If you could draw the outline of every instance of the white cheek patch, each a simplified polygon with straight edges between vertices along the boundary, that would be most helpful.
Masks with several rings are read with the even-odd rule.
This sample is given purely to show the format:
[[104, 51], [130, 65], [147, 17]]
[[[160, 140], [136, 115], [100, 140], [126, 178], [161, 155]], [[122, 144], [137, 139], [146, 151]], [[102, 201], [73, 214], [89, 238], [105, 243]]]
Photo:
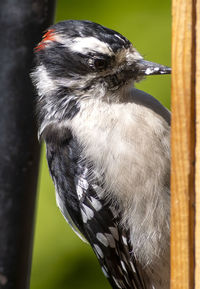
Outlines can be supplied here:
[[57, 84], [53, 80], [48, 73], [47, 70], [44, 65], [39, 65], [31, 74], [32, 81], [33, 81], [36, 86], [39, 96], [47, 95], [58, 89], [58, 88]]
[[92, 51], [100, 53], [109, 55], [113, 55], [113, 52], [109, 45], [105, 43], [94, 37], [85, 37], [83, 38], [79, 37], [75, 39], [74, 39], [70, 45], [70, 49], [75, 52], [79, 52], [83, 54], [86, 54], [90, 51]]

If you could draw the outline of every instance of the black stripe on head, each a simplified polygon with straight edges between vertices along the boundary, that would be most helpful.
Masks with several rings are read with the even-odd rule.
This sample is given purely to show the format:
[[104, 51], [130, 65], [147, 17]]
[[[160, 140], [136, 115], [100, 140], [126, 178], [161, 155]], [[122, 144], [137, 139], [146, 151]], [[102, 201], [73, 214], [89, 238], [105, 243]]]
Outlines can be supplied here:
[[50, 74], [54, 76], [59, 77], [65, 78], [65, 77], [69, 78], [77, 76], [77, 81], [79, 75], [81, 76], [96, 72], [102, 71], [112, 67], [115, 62], [115, 57], [93, 51], [83, 54], [74, 51], [55, 41], [52, 45], [42, 50], [38, 51], [36, 55], [38, 62], [44, 64]]
[[37, 57], [39, 61], [40, 62], [44, 64], [47, 69], [49, 73], [53, 74], [58, 77], [70, 77], [76, 75], [74, 74], [80, 75], [78, 74], [85, 75], [93, 71], [91, 67], [88, 65], [87, 61], [88, 59], [79, 53], [76, 53], [65, 47], [61, 44], [57, 42], [54, 42], [51, 46], [38, 52], [37, 53]]

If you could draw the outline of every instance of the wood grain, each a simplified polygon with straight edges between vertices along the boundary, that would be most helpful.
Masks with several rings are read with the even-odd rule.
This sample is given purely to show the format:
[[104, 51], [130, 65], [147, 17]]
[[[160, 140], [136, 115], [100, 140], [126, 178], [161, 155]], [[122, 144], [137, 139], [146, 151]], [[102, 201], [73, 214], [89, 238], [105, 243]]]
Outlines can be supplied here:
[[195, 76], [195, 69], [194, 62], [195, 54], [194, 35], [195, 31], [194, 26], [194, 21], [195, 1], [189, 0], [173, 0], [172, 11], [173, 20], [172, 27], [172, 135], [171, 140], [172, 154], [171, 177], [171, 192], [172, 190], [171, 202], [171, 289], [194, 289], [194, 196], [194, 180], [195, 140], [195, 84], [194, 80]]
[[200, 289], [200, 0], [197, 0], [196, 5], [196, 94], [196, 134], [195, 167], [195, 194], [196, 198], [195, 203], [195, 287], [196, 289]]

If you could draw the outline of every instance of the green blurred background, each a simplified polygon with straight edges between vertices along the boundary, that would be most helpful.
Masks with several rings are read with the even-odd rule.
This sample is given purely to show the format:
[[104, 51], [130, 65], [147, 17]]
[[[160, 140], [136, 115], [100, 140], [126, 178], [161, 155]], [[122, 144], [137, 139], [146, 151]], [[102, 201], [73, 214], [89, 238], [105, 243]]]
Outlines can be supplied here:
[[[92, 288], [99, 289], [105, 289], [110, 287], [102, 273], [95, 256], [89, 246], [85, 244], [77, 237], [66, 223], [56, 205], [53, 184], [49, 176], [45, 155], [45, 148], [43, 144], [42, 150], [39, 181], [35, 232], [31, 281], [31, 289], [88, 289]], [[162, 1], [158, 0], [144, 0], [140, 1], [134, 0], [130, 1], [126, 0], [121, 1], [115, 0], [102, 0], [98, 2], [87, 0], [83, 1], [79, 0], [58, 0], [55, 20], [56, 22], [67, 19], [86, 19], [96, 22], [113, 29], [121, 33], [126, 36], [146, 59], [163, 64], [170, 65], [171, 30], [171, 1], [167, 0]], [[137, 85], [137, 87], [153, 95], [166, 106], [170, 108], [170, 76], [152, 76]]]

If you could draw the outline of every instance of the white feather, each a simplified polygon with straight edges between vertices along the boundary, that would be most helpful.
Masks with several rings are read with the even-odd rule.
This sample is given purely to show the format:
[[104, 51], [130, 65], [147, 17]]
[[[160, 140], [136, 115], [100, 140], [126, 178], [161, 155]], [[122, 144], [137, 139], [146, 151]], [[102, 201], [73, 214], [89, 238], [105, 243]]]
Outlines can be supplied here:
[[[66, 208], [63, 204], [63, 202], [60, 198], [59, 194], [57, 190], [57, 187], [56, 190], [56, 202], [60, 210], [64, 217], [67, 222], [71, 227], [76, 234], [83, 242], [88, 243], [84, 236], [82, 234], [78, 229], [77, 227], [74, 223]], [[54, 183], [55, 185], [57, 184], [55, 183]]]

